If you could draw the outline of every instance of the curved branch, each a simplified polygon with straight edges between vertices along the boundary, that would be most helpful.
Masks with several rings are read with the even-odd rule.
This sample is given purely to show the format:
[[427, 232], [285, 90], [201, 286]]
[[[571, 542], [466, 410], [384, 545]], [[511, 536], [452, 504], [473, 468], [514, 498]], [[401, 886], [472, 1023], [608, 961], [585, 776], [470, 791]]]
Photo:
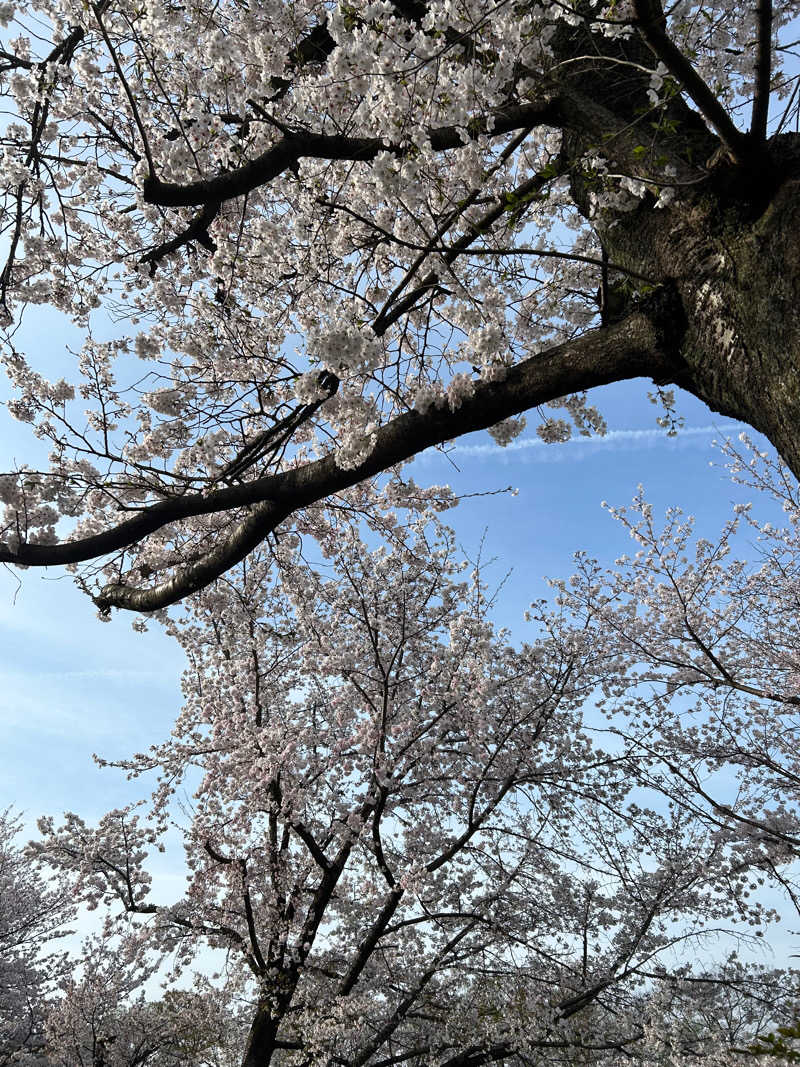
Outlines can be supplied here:
[[219, 214], [220, 204], [210, 200], [191, 221], [182, 232], [174, 237], [159, 244], [140, 257], [140, 262], [149, 264], [151, 278], [155, 275], [158, 263], [163, 259], [188, 244], [195, 243], [200, 245], [210, 253], [216, 252], [216, 244], [210, 236], [209, 228]]
[[438, 406], [424, 413], [413, 411], [397, 416], [375, 432], [369, 457], [352, 469], [338, 467], [335, 454], [281, 472], [215, 491], [172, 498], [144, 508], [139, 514], [102, 533], [55, 545], [21, 544], [17, 549], [0, 542], [0, 562], [37, 567], [79, 563], [130, 547], [166, 525], [196, 516], [251, 506], [251, 512], [201, 560], [176, 572], [167, 582], [145, 589], [119, 584], [106, 586], [94, 600], [102, 612], [114, 607], [147, 612], [164, 608], [208, 584], [244, 557], [292, 513], [342, 491], [428, 449], [475, 430], [486, 429], [507, 418], [554, 399], [597, 386], [638, 377], [649, 377], [663, 383], [683, 380], [683, 365], [678, 352], [684, 324], [682, 309], [670, 289], [664, 288], [620, 323], [593, 329], [576, 339], [529, 358], [510, 368], [503, 382], [476, 382], [473, 394], [455, 410]]
[[[401, 156], [416, 148], [412, 146], [402, 146], [373, 137], [353, 137], [297, 131], [283, 137], [272, 147], [244, 166], [224, 172], [212, 178], [184, 184], [167, 183], [154, 178], [146, 178], [142, 187], [146, 203], [170, 207], [203, 205], [223, 202], [248, 193], [266, 184], [282, 173], [295, 167], [301, 158], [372, 162], [382, 151]], [[507, 106], [494, 111], [489, 118], [478, 120], [471, 124], [465, 136], [475, 137], [490, 133], [494, 137], [533, 125], [561, 125], [560, 108], [557, 101], [545, 98], [522, 105]], [[450, 126], [430, 130], [428, 134], [434, 152], [463, 148], [465, 132], [462, 127]]]

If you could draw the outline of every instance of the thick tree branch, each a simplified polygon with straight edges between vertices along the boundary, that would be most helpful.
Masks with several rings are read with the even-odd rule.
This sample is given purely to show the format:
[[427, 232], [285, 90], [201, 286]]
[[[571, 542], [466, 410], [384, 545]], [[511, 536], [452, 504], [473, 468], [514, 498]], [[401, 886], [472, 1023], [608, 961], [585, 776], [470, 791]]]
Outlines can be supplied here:
[[364, 968], [371, 957], [378, 942], [383, 935], [403, 896], [404, 892], [403, 888], [398, 886], [391, 890], [379, 914], [367, 935], [357, 950], [356, 955], [347, 972], [341, 981], [338, 991], [339, 996], [347, 996], [356, 984]]
[[296, 821], [291, 824], [292, 828], [300, 839], [306, 846], [316, 863], [325, 873], [332, 869], [333, 865], [306, 826], [301, 821]]
[[240, 871], [242, 884], [242, 895], [245, 911], [248, 933], [252, 954], [261, 974], [266, 972], [267, 966], [261, 950], [248, 882], [248, 872], [245, 860], [239, 859], [238, 863]]
[[232, 857], [226, 856], [214, 847], [210, 840], [206, 840], [203, 847], [209, 856], [216, 862], [225, 865], [232, 864], [234, 861]]
[[399, 415], [376, 431], [369, 457], [353, 469], [338, 467], [335, 454], [276, 474], [204, 494], [185, 495], [159, 502], [103, 533], [55, 545], [21, 544], [17, 549], [0, 543], [0, 562], [33, 566], [75, 564], [128, 548], [162, 527], [190, 517], [252, 506], [252, 510], [213, 550], [160, 585], [142, 589], [121, 585], [107, 585], [94, 600], [102, 611], [115, 607], [141, 611], [158, 610], [203, 587], [245, 556], [294, 511], [316, 503], [433, 447], [472, 431], [488, 428], [504, 419], [565, 395], [615, 381], [645, 376], [663, 382], [680, 381], [683, 372], [678, 350], [682, 334], [682, 311], [666, 288], [620, 323], [591, 330], [578, 338], [512, 366], [502, 382], [476, 383], [473, 395], [452, 412], [447, 406]]
[[670, 73], [687, 93], [706, 120], [716, 132], [733, 160], [742, 165], [750, 161], [752, 154], [752, 146], [747, 136], [736, 128], [730, 117], [715, 95], [680, 50], [668, 36], [666, 30], [666, 20], [660, 0], [633, 0], [633, 5], [640, 33], [656, 56], [667, 68]]
[[504, 1060], [516, 1054], [516, 1050], [513, 1045], [504, 1042], [487, 1048], [482, 1048], [475, 1046], [463, 1051], [443, 1062], [441, 1067], [475, 1067]]
[[141, 257], [140, 262], [149, 264], [151, 278], [155, 275], [158, 263], [187, 244], [197, 243], [212, 254], [216, 249], [216, 245], [209, 233], [209, 228], [219, 213], [220, 203], [211, 201], [204, 205], [202, 209], [191, 221], [182, 232], [174, 237], [159, 244]]
[[645, 375], [672, 382], [680, 373], [676, 361], [660, 348], [652, 322], [639, 312], [617, 326], [594, 331], [575, 341], [529, 360], [510, 371], [505, 382], [476, 385], [474, 396], [455, 411], [437, 409], [424, 415], [413, 412], [398, 417], [377, 431], [370, 457], [353, 470], [338, 467], [334, 456], [203, 498], [182, 498], [174, 503], [187, 514], [223, 510], [257, 497], [262, 498], [247, 517], [201, 561], [181, 570], [163, 584], [142, 590], [122, 585], [106, 586], [94, 600], [103, 612], [115, 607], [149, 612], [168, 606], [209, 583], [245, 557], [294, 511], [317, 502], [408, 459], [426, 449], [475, 430], [482, 429], [549, 400], [601, 384]]
[[[184, 184], [167, 183], [156, 179], [145, 179], [143, 189], [146, 202], [163, 206], [197, 206], [223, 202], [248, 193], [266, 184], [285, 171], [294, 167], [302, 157], [330, 160], [371, 161], [384, 151], [399, 156], [413, 149], [375, 138], [320, 134], [299, 131], [281, 138], [276, 144], [246, 165], [208, 179]], [[533, 125], [561, 125], [560, 108], [557, 101], [545, 98], [523, 105], [510, 106], [496, 110], [491, 117], [474, 122], [467, 133], [475, 138], [490, 131], [492, 136], [498, 136]], [[465, 132], [461, 127], [449, 126], [428, 131], [432, 147], [436, 152], [463, 148]]]

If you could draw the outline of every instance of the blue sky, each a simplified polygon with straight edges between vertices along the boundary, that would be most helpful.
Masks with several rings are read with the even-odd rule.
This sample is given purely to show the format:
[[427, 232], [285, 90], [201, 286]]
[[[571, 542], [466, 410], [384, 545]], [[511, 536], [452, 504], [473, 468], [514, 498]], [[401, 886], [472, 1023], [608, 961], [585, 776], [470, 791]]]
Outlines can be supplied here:
[[655, 422], [661, 411], [646, 400], [648, 382], [622, 383], [595, 391], [593, 398], [608, 421], [609, 432], [603, 438], [576, 438], [563, 445], [545, 445], [535, 436], [535, 415], [531, 415], [524, 435], [505, 449], [498, 449], [485, 432], [460, 440], [449, 458], [430, 453], [416, 462], [414, 470], [417, 481], [445, 481], [460, 492], [469, 493], [512, 485], [519, 494], [467, 499], [445, 518], [458, 530], [465, 548], [474, 551], [485, 528], [487, 556], [497, 556], [497, 577], [512, 568], [512, 580], [506, 584], [498, 609], [499, 621], [517, 631], [522, 613], [532, 599], [548, 593], [543, 577], [566, 577], [572, 570], [572, 556], [579, 549], [610, 563], [630, 546], [627, 535], [601, 506], [602, 500], [617, 506], [629, 503], [641, 482], [657, 512], [676, 504], [697, 517], [698, 527], [712, 537], [742, 494], [719, 467], [720, 457], [712, 442], [739, 433], [743, 427], [729, 419], [716, 416], [688, 394], [680, 395], [679, 406], [687, 425], [672, 439]]
[[[527, 634], [521, 615], [533, 599], [548, 595], [544, 576], [565, 577], [571, 573], [573, 552], [581, 549], [609, 563], [631, 546], [626, 533], [601, 507], [602, 499], [618, 506], [629, 502], [641, 482], [657, 512], [675, 503], [697, 517], [699, 530], [713, 538], [742, 494], [727, 478], [711, 440], [740, 432], [737, 423], [713, 415], [689, 396], [678, 397], [686, 428], [673, 439], [655, 424], [660, 411], [646, 400], [648, 382], [632, 382], [599, 390], [594, 398], [609, 423], [606, 438], [578, 439], [563, 445], [543, 445], [535, 435], [535, 415], [523, 436], [510, 447], [500, 450], [484, 432], [455, 443], [448, 457], [435, 452], [419, 458], [410, 470], [419, 484], [450, 483], [458, 493], [478, 493], [513, 486], [519, 493], [471, 497], [443, 518], [456, 529], [461, 545], [474, 558], [484, 537], [483, 556], [497, 559], [488, 577], [498, 580], [511, 571], [498, 600], [495, 618], [521, 638]], [[22, 811], [31, 834], [38, 815], [74, 810], [90, 822], [108, 810], [147, 795], [146, 779], [131, 783], [119, 771], [98, 768], [91, 759], [93, 751], [109, 759], [124, 757], [166, 737], [180, 705], [179, 677], [183, 660], [176, 645], [153, 626], [143, 635], [131, 630], [131, 615], [117, 613], [109, 623], [100, 623], [89, 600], [58, 570], [14, 572], [0, 568], [0, 715], [5, 743], [0, 750], [0, 809], [10, 804]], [[28, 351], [42, 350], [50, 374], [71, 333], [53, 329], [48, 315], [37, 316], [38, 330], [28, 323]], [[0, 409], [1, 469], [30, 456], [27, 428], [15, 423]], [[181, 876], [176, 854], [169, 853], [154, 866], [156, 898], [166, 902], [180, 895]], [[794, 950], [797, 939], [775, 932], [770, 940], [779, 955]]]
[[[607, 437], [555, 445], [542, 445], [532, 432], [534, 420], [521, 438], [507, 449], [499, 449], [485, 433], [474, 434], [455, 445], [448, 457], [433, 452], [420, 458], [411, 470], [418, 483], [447, 482], [463, 494], [514, 486], [519, 493], [469, 498], [443, 517], [456, 529], [463, 548], [474, 557], [485, 534], [484, 557], [497, 559], [489, 575], [498, 581], [511, 570], [497, 604], [496, 619], [522, 636], [522, 613], [533, 599], [546, 595], [545, 576], [566, 577], [571, 571], [572, 554], [579, 549], [609, 561], [627, 549], [627, 536], [600, 506], [602, 500], [624, 505], [642, 482], [657, 510], [675, 502], [697, 516], [700, 529], [712, 536], [729, 513], [731, 501], [740, 495], [715, 465], [711, 439], [739, 428], [728, 419], [717, 419], [690, 397], [680, 398], [687, 428], [673, 439], [654, 424], [658, 410], [647, 401], [645, 383], [628, 383], [601, 390], [597, 398], [610, 424]], [[177, 647], [154, 626], [144, 635], [131, 631], [131, 616], [117, 613], [109, 624], [100, 622], [87, 598], [57, 569], [16, 573], [0, 569], [0, 713], [6, 741], [0, 754], [0, 805], [15, 804], [32, 822], [38, 814], [74, 810], [90, 818], [141, 793], [142, 783], [129, 785], [119, 773], [94, 767], [92, 751], [112, 759], [142, 748], [166, 735], [180, 704], [179, 681], [182, 659]], [[4, 436], [2, 468], [24, 457], [28, 430], [1, 413]]]

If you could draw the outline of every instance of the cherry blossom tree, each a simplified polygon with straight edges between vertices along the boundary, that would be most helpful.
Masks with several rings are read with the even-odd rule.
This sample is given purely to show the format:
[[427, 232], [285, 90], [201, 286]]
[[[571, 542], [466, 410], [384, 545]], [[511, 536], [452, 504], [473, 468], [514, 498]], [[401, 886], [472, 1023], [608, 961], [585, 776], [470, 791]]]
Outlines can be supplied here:
[[[775, 916], [744, 884], [770, 860], [786, 886], [783, 853], [771, 843], [745, 850], [685, 806], [642, 802], [659, 792], [631, 769], [635, 746], [606, 745], [591, 712], [598, 660], [595, 627], [576, 626], [564, 612], [535, 608], [537, 633], [518, 649], [489, 620], [492, 598], [478, 567], [458, 560], [452, 533], [424, 509], [401, 521], [382, 499], [367, 507], [362, 486], [314, 526], [324, 558], [309, 566], [299, 535], [282, 538], [272, 553], [260, 550], [185, 602], [185, 615], [168, 623], [188, 655], [184, 707], [169, 739], [121, 764], [130, 774], [159, 776], [148, 810], [113, 810], [92, 827], [75, 814], [41, 821], [35, 852], [76, 884], [76, 894], [92, 907], [116, 908], [130, 960], [168, 958], [173, 978], [210, 965], [201, 950], [217, 950], [220, 987], [248, 1013], [240, 1053], [245, 1067], [280, 1065], [473, 1067], [490, 1062], [616, 1063], [621, 1055], [649, 1062], [668, 1053], [723, 1058], [765, 1026], [790, 1022], [799, 994], [795, 973], [743, 967], [734, 952], [762, 932]], [[163, 846], [179, 803], [189, 879], [185, 896], [168, 907], [151, 900], [148, 853]], [[363, 528], [360, 515], [382, 516], [381, 537]], [[723, 939], [732, 953], [727, 963], [704, 947]], [[135, 968], [112, 968], [122, 982]]]
[[20, 829], [20, 819], [7, 810], [0, 814], [0, 1065], [23, 1061], [26, 1054], [33, 1054], [42, 1047], [47, 997], [53, 994], [53, 984], [63, 968], [64, 960], [53, 949], [53, 941], [62, 935], [72, 910], [65, 885], [46, 881], [33, 859], [25, 855], [17, 840]]
[[[605, 663], [598, 673], [609, 731], [624, 742], [633, 772], [643, 784], [652, 785], [733, 849], [741, 866], [737, 896], [743, 901], [768, 877], [783, 883], [791, 909], [800, 912], [796, 867], [788, 866], [800, 856], [800, 804], [798, 752], [800, 662], [798, 658], [798, 591], [800, 587], [800, 496], [796, 482], [783, 465], [744, 439], [745, 450], [725, 446], [736, 478], [760, 493], [760, 506], [772, 505], [771, 521], [756, 518], [751, 505], [739, 505], [717, 539], [693, 538], [693, 521], [674, 508], [660, 528], [641, 490], [631, 508], [615, 511], [639, 547], [634, 555], [619, 558], [617, 569], [606, 570], [585, 556], [578, 556], [579, 570], [569, 583], [557, 583], [561, 606], [594, 635], [597, 649], [605, 649]], [[755, 562], [734, 556], [741, 524], [751, 539], [747, 553]]]
[[231, 1002], [218, 991], [172, 989], [160, 1000], [147, 999], [145, 986], [158, 967], [147, 954], [141, 938], [130, 932], [120, 939], [105, 932], [84, 942], [78, 965], [61, 982], [60, 996], [51, 1004], [46, 1016], [44, 1049], [47, 1063], [76, 1067], [188, 1067], [222, 1067], [233, 1062], [227, 1055], [234, 1042], [235, 1019], [230, 1017]]
[[[539, 429], [547, 440], [603, 430], [602, 417], [585, 403], [584, 390], [617, 380], [651, 378], [672, 427], [672, 384], [761, 430], [800, 474], [800, 411], [796, 187], [800, 155], [794, 14], [791, 0], [682, 0], [663, 9], [659, 0], [491, 0], [377, 0], [368, 4], [266, 0], [205, 6], [154, 0], [33, 0], [20, 9], [3, 2], [0, 68], [7, 118], [3, 136], [3, 256], [0, 297], [8, 329], [3, 357], [15, 391], [8, 409], [51, 445], [51, 466], [21, 465], [0, 480], [5, 506], [0, 561], [28, 566], [77, 565], [99, 607], [157, 611], [225, 573], [277, 529], [299, 523], [342, 490], [468, 431], [487, 427], [501, 445], [522, 430], [526, 412], [551, 403], [565, 416], [545, 415]], [[24, 309], [47, 304], [89, 328], [83, 348], [53, 375], [17, 347], [15, 330]], [[111, 337], [101, 324], [103, 311], [119, 324]]]

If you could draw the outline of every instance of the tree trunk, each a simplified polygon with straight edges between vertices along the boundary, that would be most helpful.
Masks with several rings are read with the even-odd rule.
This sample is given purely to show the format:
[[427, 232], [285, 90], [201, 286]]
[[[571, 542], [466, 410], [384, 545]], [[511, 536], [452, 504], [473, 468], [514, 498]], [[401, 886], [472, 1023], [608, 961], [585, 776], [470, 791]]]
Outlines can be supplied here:
[[242, 1067], [268, 1067], [275, 1049], [275, 1045], [280, 1019], [275, 1017], [272, 1002], [265, 999], [259, 1002], [249, 1031], [242, 1060]]
[[[717, 411], [753, 425], [770, 440], [800, 479], [800, 239], [800, 134], [782, 134], [763, 144], [758, 136], [735, 132], [735, 143], [716, 135], [695, 108], [677, 94], [667, 103], [659, 130], [642, 119], [648, 114], [647, 81], [631, 73], [622, 92], [615, 71], [617, 62], [653, 65], [652, 29], [658, 37], [660, 6], [647, 0], [633, 0], [642, 35], [613, 41], [593, 34], [586, 23], [558, 30], [553, 47], [566, 66], [561, 86], [575, 108], [564, 131], [564, 147], [569, 159], [606, 158], [610, 170], [635, 175], [635, 158], [653, 159], [652, 175], [659, 173], [658, 156], [671, 162], [676, 188], [671, 206], [655, 210], [651, 194], [632, 212], [598, 208], [593, 193], [602, 193], [602, 182], [592, 168], [575, 167], [571, 173], [571, 189], [576, 205], [597, 232], [610, 261], [656, 282], [671, 281], [683, 311], [682, 371], [671, 379]], [[593, 8], [588, 1], [578, 6], [589, 19]]]
[[[784, 182], [760, 217], [753, 221], [722, 225], [706, 243], [707, 255], [696, 254], [696, 278], [687, 278], [682, 287], [683, 302], [693, 310], [683, 354], [691, 372], [692, 384], [688, 387], [714, 410], [730, 414], [754, 426], [772, 442], [795, 473], [800, 478], [800, 265], [797, 251], [800, 246], [800, 212], [797, 199], [798, 181]], [[673, 254], [677, 260], [680, 254], [677, 241]]]
[[713, 410], [751, 424], [771, 441], [800, 479], [800, 211], [800, 137], [778, 138], [772, 147], [776, 170], [754, 182], [741, 180], [741, 172], [723, 163], [712, 172], [711, 188], [692, 200], [681, 200], [665, 211], [653, 211], [651, 205], [614, 220], [614, 225], [597, 227], [611, 260], [639, 273], [672, 280], [686, 321], [679, 353], [684, 366], [673, 381], [699, 398]]

